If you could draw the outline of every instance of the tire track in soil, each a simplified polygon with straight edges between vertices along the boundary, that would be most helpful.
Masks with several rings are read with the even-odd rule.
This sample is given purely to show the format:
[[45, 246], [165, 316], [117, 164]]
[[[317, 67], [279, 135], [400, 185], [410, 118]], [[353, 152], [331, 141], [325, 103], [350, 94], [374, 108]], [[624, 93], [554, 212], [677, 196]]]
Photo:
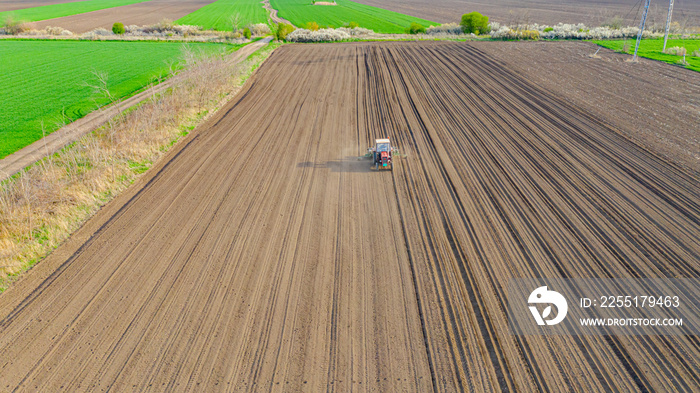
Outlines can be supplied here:
[[[272, 54], [235, 99], [191, 135], [133, 187], [104, 208], [75, 235], [0, 297], [0, 390], [329, 391], [503, 391], [558, 390], [561, 386], [580, 391], [696, 390], [699, 385], [700, 345], [695, 337], [528, 337], [509, 334], [506, 316], [508, 279], [517, 277], [697, 277], [700, 254], [700, 194], [695, 178], [621, 136], [626, 131], [575, 107], [494, 61], [474, 45], [450, 43], [352, 43], [284, 46]], [[392, 172], [370, 172], [368, 162], [356, 160], [375, 137], [390, 136], [406, 155]]]

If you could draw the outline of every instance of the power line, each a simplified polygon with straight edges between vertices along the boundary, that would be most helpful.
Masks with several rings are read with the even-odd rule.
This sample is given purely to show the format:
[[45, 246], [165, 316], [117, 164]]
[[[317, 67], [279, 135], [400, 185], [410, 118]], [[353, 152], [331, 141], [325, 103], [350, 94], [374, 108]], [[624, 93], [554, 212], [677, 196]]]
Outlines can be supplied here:
[[639, 14], [639, 10], [640, 10], [642, 4], [642, 0], [638, 0], [635, 4], [634, 3], [628, 12], [622, 19], [626, 21], [629, 16], [635, 8], [636, 6], [637, 10], [635, 13], [635, 18], [633, 19], [636, 19]]

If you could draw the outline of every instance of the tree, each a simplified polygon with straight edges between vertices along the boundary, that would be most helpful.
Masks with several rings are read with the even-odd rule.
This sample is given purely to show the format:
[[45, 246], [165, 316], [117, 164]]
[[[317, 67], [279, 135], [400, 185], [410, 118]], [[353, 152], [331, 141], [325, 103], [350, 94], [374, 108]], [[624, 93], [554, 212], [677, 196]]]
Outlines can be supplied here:
[[489, 22], [489, 18], [477, 12], [470, 12], [472, 13], [464, 14], [462, 17], [460, 25], [463, 31], [467, 34], [471, 33], [476, 34], [486, 34], [490, 32]]
[[287, 34], [291, 33], [295, 29], [292, 25], [280, 22], [277, 26], [277, 29], [275, 33], [277, 40], [281, 41], [286, 39]]
[[125, 33], [125, 28], [123, 24], [124, 23], [117, 22], [113, 24], [112, 30], [114, 34], [118, 34], [120, 35]]
[[410, 34], [414, 34], [425, 33], [426, 31], [425, 27], [415, 22], [413, 22], [408, 29], [408, 33]]
[[247, 27], [243, 29], [243, 34], [246, 39], [250, 39], [252, 35], [250, 28]]
[[237, 12], [229, 16], [229, 22], [232, 28], [232, 31], [235, 32], [239, 30], [242, 24], [243, 19], [240, 13]]

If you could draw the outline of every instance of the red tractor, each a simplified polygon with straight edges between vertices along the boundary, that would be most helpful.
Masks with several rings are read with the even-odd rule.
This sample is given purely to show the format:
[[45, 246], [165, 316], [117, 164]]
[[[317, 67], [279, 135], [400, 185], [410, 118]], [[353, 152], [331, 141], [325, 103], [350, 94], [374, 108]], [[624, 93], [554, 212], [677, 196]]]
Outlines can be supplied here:
[[394, 152], [397, 152], [397, 149], [392, 147], [389, 139], [376, 139], [374, 147], [368, 149], [368, 153], [367, 156], [370, 156], [373, 160], [372, 165], [375, 170], [386, 169], [393, 170], [392, 156]]

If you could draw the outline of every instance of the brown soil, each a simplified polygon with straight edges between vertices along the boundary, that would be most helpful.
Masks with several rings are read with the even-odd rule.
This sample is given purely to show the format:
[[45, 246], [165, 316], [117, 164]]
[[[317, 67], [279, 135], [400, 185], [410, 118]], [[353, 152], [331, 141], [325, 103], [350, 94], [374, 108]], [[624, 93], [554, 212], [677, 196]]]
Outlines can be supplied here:
[[599, 48], [596, 44], [576, 42], [521, 42], [517, 43], [479, 42], [475, 46], [493, 58], [500, 64], [559, 96], [565, 101], [604, 120], [621, 133], [669, 161], [684, 167], [700, 179], [700, 73], [664, 63], [641, 58], [638, 64], [629, 62], [630, 55], [621, 54], [602, 48], [598, 53], [598, 58], [590, 58]]
[[[565, 23], [585, 23], [590, 26], [597, 26], [616, 16], [623, 17], [625, 25], [638, 25], [641, 17], [638, 0], [494, 0], [490, 1], [454, 0], [356, 0], [357, 2], [391, 10], [441, 23], [453, 22], [458, 23], [463, 14], [476, 11], [488, 16], [494, 21], [511, 24], [526, 23], [555, 24], [560, 22]], [[673, 20], [691, 27], [700, 27], [700, 2], [688, 1], [676, 1], [674, 7]], [[668, 1], [659, 3], [651, 2], [648, 26], [661, 26], [665, 24], [668, 5]]]
[[29, 1], [15, 0], [0, 0], [0, 12], [7, 11], [30, 8], [48, 5], [54, 4], [58, 4], [69, 3], [83, 0], [33, 0]]
[[151, 0], [145, 2], [91, 12], [59, 18], [51, 19], [32, 23], [39, 29], [49, 26], [60, 27], [76, 33], [83, 33], [100, 27], [110, 30], [114, 22], [120, 22], [125, 25], [149, 25], [158, 23], [165, 19], [173, 21], [193, 12], [202, 7], [211, 3], [216, 0], [183, 0], [179, 1], [169, 0]]
[[[618, 134], [615, 127], [504, 66], [475, 45], [460, 43], [354, 43], [329, 45], [286, 45], [274, 53], [238, 96], [123, 195], [119, 197], [0, 298], [0, 389], [36, 390], [283, 391], [359, 390], [384, 391], [491, 391], [514, 390], [641, 391], [692, 390], [700, 384], [700, 349], [694, 337], [515, 336], [507, 330], [505, 287], [512, 277], [697, 277], [700, 258], [700, 200], [696, 179]], [[388, 136], [407, 154], [392, 172], [369, 172], [369, 162], [357, 160], [373, 138]]]

